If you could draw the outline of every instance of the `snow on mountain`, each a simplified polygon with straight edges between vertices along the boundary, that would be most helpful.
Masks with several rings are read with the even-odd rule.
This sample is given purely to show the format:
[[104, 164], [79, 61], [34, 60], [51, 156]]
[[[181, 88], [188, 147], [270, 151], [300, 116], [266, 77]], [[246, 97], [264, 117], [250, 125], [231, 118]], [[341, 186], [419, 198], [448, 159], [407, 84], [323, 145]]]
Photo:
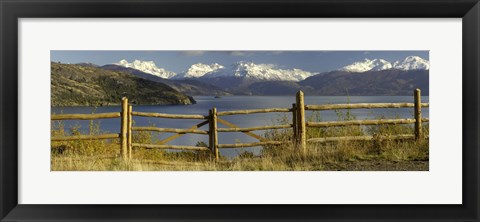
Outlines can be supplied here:
[[393, 66], [395, 69], [406, 70], [415, 70], [420, 69], [425, 70], [429, 70], [430, 66], [429, 61], [427, 60], [422, 59], [421, 57], [415, 56], [408, 56], [402, 61], [396, 61], [393, 65]]
[[124, 59], [114, 65], [124, 66], [122, 67], [124, 67], [136, 69], [146, 73], [154, 75], [159, 77], [168, 79], [173, 77], [177, 74], [175, 72], [169, 71], [165, 69], [157, 67], [153, 61], [147, 61], [135, 60], [131, 63], [130, 63], [126, 60]]
[[300, 81], [317, 74], [299, 69], [279, 69], [276, 65], [272, 64], [256, 64], [252, 62], [238, 62], [233, 64], [229, 70], [225, 69], [221, 69], [208, 73], [204, 75], [205, 78], [224, 77], [230, 77], [251, 78], [259, 80], [274, 81]]
[[389, 62], [385, 60], [381, 59], [374, 59], [372, 60], [368, 59], [364, 59], [366, 60], [356, 62], [352, 64], [346, 66], [340, 69], [341, 71], [356, 72], [377, 71], [385, 70], [387, 69], [391, 69], [393, 65]]
[[131, 64], [126, 60], [122, 60], [115, 65], [136, 69], [146, 73], [154, 75], [163, 78], [171, 79], [198, 78], [203, 77], [207, 78], [222, 77], [236, 77], [249, 78], [267, 81], [300, 81], [319, 73], [314, 73], [298, 69], [281, 69], [273, 64], [256, 64], [252, 62], [239, 62], [232, 64], [231, 69], [227, 69], [223, 66], [217, 63], [208, 64], [198, 63], [191, 65], [188, 70], [177, 75], [176, 73], [157, 67], [153, 61], [148, 61], [134, 60]]
[[355, 62], [352, 64], [343, 67], [338, 70], [342, 70], [340, 71], [355, 72], [360, 73], [370, 71], [377, 71], [393, 69], [406, 70], [417, 70], [415, 69], [429, 70], [429, 61], [417, 56], [407, 56], [404, 60], [391, 63], [383, 59], [366, 59], [362, 61]]
[[197, 63], [192, 65], [191, 65], [188, 70], [175, 76], [174, 78], [176, 79], [189, 78], [198, 78], [203, 76], [208, 73], [222, 69], [226, 68], [218, 63], [214, 63], [209, 65], [207, 64]]

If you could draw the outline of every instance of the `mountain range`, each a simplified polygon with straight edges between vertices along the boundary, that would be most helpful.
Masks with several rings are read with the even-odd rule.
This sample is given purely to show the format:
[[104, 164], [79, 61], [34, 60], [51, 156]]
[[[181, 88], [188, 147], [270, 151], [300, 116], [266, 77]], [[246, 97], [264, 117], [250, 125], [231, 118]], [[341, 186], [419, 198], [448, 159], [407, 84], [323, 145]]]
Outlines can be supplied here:
[[230, 77], [255, 79], [262, 81], [300, 81], [305, 79], [308, 77], [318, 74], [317, 72], [310, 72], [299, 69], [282, 69], [273, 64], [256, 64], [252, 62], [246, 62], [242, 61], [234, 63], [228, 68], [217, 63], [209, 64], [196, 63], [192, 65], [184, 72], [177, 74], [162, 68], [157, 67], [153, 61], [144, 61], [136, 60], [131, 63], [125, 60], [121, 60], [120, 62], [113, 64], [127, 68], [131, 68], [159, 77], [169, 79], [181, 79], [204, 78]]
[[99, 66], [99, 68], [107, 70], [118, 71], [125, 72], [141, 78], [156, 82], [165, 84], [179, 92], [189, 95], [203, 96], [204, 95], [212, 95], [221, 96], [230, 95], [232, 94], [220, 88], [210, 84], [199, 81], [193, 78], [175, 79], [176, 78], [168, 79], [164, 78], [132, 68], [128, 68], [120, 65], [111, 64], [109, 65]]
[[[430, 65], [429, 61], [417, 56], [409, 56], [401, 60], [390, 62], [384, 59], [364, 59], [328, 72], [312, 72], [300, 69], [292, 69], [282, 68], [274, 64], [259, 64], [241, 61], [231, 64], [228, 68], [218, 63], [207, 64], [197, 63], [192, 65], [184, 72], [172, 75], [170, 71], [158, 67], [151, 61], [144, 62], [137, 60], [131, 63], [120, 61], [116, 66], [124, 66], [121, 64], [136, 64], [137, 70], [145, 73], [150, 70], [162, 70], [168, 72], [170, 80], [183, 81], [188, 80], [203, 83], [232, 94], [243, 95], [289, 95], [299, 90], [303, 90], [307, 93], [317, 95], [410, 95], [413, 88], [420, 87], [428, 95], [428, 77]], [[142, 71], [140, 67], [149, 67]]]
[[[127, 68], [131, 68], [165, 79], [181, 79], [204, 78], [230, 77], [256, 79], [262, 81], [293, 81], [298, 82], [304, 80], [309, 77], [319, 74], [319, 72], [311, 72], [299, 69], [289, 69], [281, 68], [274, 64], [258, 64], [251, 62], [240, 61], [233, 64], [228, 68], [220, 64], [216, 63], [209, 64], [197, 63], [192, 65], [185, 71], [178, 74], [172, 71], [169, 71], [163, 68], [157, 67], [153, 61], [148, 61], [134, 60], [131, 64], [127, 60], [122, 60], [114, 64], [120, 66]], [[390, 62], [383, 59], [365, 59], [362, 61], [358, 61], [332, 71], [345, 71], [353, 73], [361, 73], [370, 71], [393, 70], [393, 69], [406, 71], [413, 70], [429, 70], [429, 61], [417, 56], [409, 56], [404, 59], [394, 62]]]
[[191, 104], [196, 102], [191, 96], [205, 95], [210, 96], [241, 95], [292, 95], [300, 89], [308, 95], [358, 95], [362, 96], [381, 95], [411, 95], [414, 88], [421, 88], [424, 95], [428, 95], [429, 85], [429, 61], [416, 56], [409, 56], [401, 60], [392, 62], [382, 59], [366, 59], [358, 61], [328, 72], [314, 72], [293, 68], [286, 68], [273, 64], [262, 64], [240, 61], [227, 66], [216, 63], [208, 64], [198, 63], [192, 64], [185, 72], [178, 73], [159, 67], [152, 61], [145, 61], [135, 60], [131, 63], [126, 60], [122, 60], [117, 63], [100, 66], [92, 63], [67, 64], [51, 63], [52, 106], [96, 105], [110, 105], [119, 104], [121, 96], [128, 96], [134, 104]]

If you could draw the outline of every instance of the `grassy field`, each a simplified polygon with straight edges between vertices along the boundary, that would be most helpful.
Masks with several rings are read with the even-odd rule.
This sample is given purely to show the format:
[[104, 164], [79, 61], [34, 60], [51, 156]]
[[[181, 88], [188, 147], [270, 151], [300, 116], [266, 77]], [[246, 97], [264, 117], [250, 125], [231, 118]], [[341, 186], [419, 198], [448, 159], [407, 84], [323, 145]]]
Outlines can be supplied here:
[[[51, 149], [51, 170], [56, 171], [293, 171], [364, 171], [368, 170], [381, 171], [424, 171], [429, 169], [429, 149], [428, 138], [421, 141], [407, 140], [397, 140], [345, 141], [317, 144], [308, 144], [306, 153], [300, 151], [290, 142], [292, 138], [292, 129], [270, 130], [264, 132], [264, 136], [272, 140], [284, 141], [282, 146], [265, 146], [259, 155], [244, 151], [234, 158], [220, 157], [219, 161], [215, 162], [210, 152], [203, 151], [171, 152], [165, 150], [145, 149], [134, 149], [132, 160], [126, 161], [119, 158], [119, 140], [109, 140], [53, 142]], [[355, 126], [323, 128], [307, 128], [307, 138], [350, 136], [375, 135], [385, 136], [399, 134], [413, 134], [413, 125], [380, 125], [367, 127]], [[66, 130], [61, 121], [55, 121], [52, 126], [51, 136], [60, 136], [68, 134], [81, 134], [78, 126]], [[137, 132], [133, 136], [133, 143], [154, 143], [155, 133]], [[349, 112], [337, 112], [338, 120], [349, 120], [356, 119]], [[88, 131], [91, 135], [100, 133], [99, 126], [91, 122]], [[321, 117], [314, 113], [308, 121], [321, 121]], [[278, 124], [284, 124], [289, 121], [286, 117], [277, 120]], [[424, 134], [428, 136], [428, 124], [424, 124]]]

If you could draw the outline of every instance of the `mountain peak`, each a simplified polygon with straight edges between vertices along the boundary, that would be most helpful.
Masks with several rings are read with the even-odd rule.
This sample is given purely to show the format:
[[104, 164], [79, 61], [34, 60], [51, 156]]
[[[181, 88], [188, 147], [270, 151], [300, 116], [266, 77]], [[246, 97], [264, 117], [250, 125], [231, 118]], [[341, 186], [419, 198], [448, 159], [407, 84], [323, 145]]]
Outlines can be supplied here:
[[149, 61], [135, 60], [131, 63], [124, 59], [123, 59], [117, 63], [114, 64], [117, 65], [122, 66], [124, 67], [136, 69], [143, 72], [156, 76], [163, 78], [169, 79], [176, 75], [176, 73], [162, 68], [157, 67], [154, 61]]
[[207, 64], [199, 63], [195, 63], [188, 68], [188, 70], [174, 77], [177, 79], [186, 78], [199, 78], [209, 73], [219, 70], [224, 69], [225, 67], [217, 63]]
[[389, 62], [385, 60], [381, 59], [373, 59], [371, 60], [366, 58], [362, 61], [354, 62], [354, 63], [343, 67], [340, 69], [341, 71], [354, 72], [379, 71], [393, 68], [392, 67], [392, 64]]
[[258, 64], [251, 62], [242, 61], [233, 63], [230, 70], [224, 69], [220, 69], [204, 75], [208, 78], [223, 77], [230, 77], [247, 78], [259, 80], [276, 81], [300, 81], [319, 73], [314, 73], [306, 71], [299, 69], [283, 69], [279, 68], [274, 64]]
[[115, 64], [118, 65], [124, 66], [129, 64], [127, 60], [123, 59], [117, 63]]
[[429, 70], [429, 61], [417, 56], [408, 56], [403, 60], [394, 62], [393, 64], [383, 59], [369, 59], [365, 58], [364, 60], [355, 62], [349, 65], [343, 67], [338, 70], [342, 71], [353, 72], [357, 73], [361, 73], [369, 71], [377, 71], [393, 69], [406, 70], [417, 70], [415, 69]]
[[417, 56], [408, 56], [402, 61], [396, 61], [393, 65], [395, 69], [406, 70], [416, 70], [418, 69], [429, 70], [430, 66], [429, 61]]

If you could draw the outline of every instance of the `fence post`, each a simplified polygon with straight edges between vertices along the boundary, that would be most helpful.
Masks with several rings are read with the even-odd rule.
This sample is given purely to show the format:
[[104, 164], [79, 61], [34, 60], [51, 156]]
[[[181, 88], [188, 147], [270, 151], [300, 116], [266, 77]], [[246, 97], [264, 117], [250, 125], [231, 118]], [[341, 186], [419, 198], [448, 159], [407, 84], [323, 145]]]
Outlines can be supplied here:
[[213, 113], [212, 109], [209, 109], [208, 117], [209, 131], [208, 129], [209, 143], [208, 141], [209, 148], [212, 154], [212, 156], [214, 156], [213, 133], [213, 123], [212, 125], [213, 119]]
[[293, 139], [292, 137], [294, 144], [297, 144], [298, 140], [297, 135], [298, 137], [297, 132], [297, 116], [296, 112], [297, 112], [296, 108], [296, 104], [294, 102], [292, 105], [292, 119], [293, 135]]
[[422, 131], [422, 123], [421, 96], [421, 90], [417, 88], [417, 89], [414, 90], [414, 107], [415, 123], [415, 138], [417, 141], [421, 141], [423, 136]]
[[302, 91], [298, 91], [296, 95], [296, 107], [297, 125], [297, 129], [298, 143], [301, 150], [305, 153], [306, 153], [306, 135], [305, 114], [304, 94]]
[[132, 115], [132, 109], [133, 109], [131, 105], [129, 106], [128, 107], [128, 119], [127, 123], [128, 123], [127, 139], [128, 155], [128, 159], [131, 159], [132, 157], [132, 126], [133, 122]]
[[209, 118], [210, 116], [209, 123], [209, 146], [211, 150], [215, 157], [215, 160], [218, 161], [219, 157], [218, 145], [218, 141], [217, 122], [217, 113], [216, 108], [214, 108], [209, 111]]
[[120, 143], [121, 144], [120, 148], [120, 152], [123, 159], [126, 160], [127, 158], [127, 141], [128, 121], [128, 98], [124, 97], [122, 99], [121, 124]]

